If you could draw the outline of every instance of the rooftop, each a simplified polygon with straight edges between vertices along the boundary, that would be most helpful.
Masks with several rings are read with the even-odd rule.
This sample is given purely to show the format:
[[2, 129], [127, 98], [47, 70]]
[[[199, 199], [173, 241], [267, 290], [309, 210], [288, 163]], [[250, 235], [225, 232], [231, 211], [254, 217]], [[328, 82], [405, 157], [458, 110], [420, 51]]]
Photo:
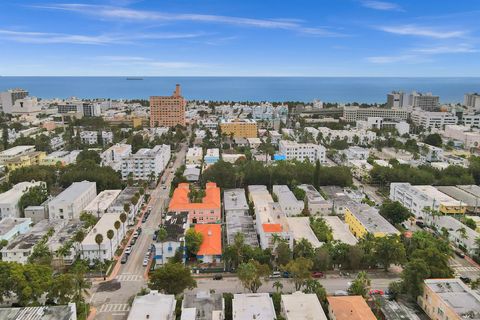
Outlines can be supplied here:
[[140, 188], [138, 187], [126, 187], [126, 188], [122, 190], [113, 202], [112, 201], [111, 207], [120, 207], [122, 211], [123, 209], [123, 205], [126, 203], [130, 203], [132, 198], [135, 194], [135, 193], [139, 192]]
[[193, 210], [198, 209], [220, 209], [221, 205], [220, 194], [220, 188], [217, 187], [216, 183], [210, 182], [206, 184], [205, 195], [201, 203], [194, 203], [190, 202], [189, 195], [190, 189], [188, 183], [180, 183], [174, 192], [169, 204], [169, 211]]
[[276, 319], [276, 315], [273, 303], [268, 293], [252, 293], [248, 294], [235, 294], [232, 302], [233, 320], [244, 320], [248, 319], [265, 320], [269, 320]]
[[185, 231], [187, 227], [188, 215], [187, 213], [178, 213], [180, 214], [168, 215], [166, 216], [165, 221], [163, 225], [166, 231], [167, 231], [167, 235], [166, 240], [175, 241], [182, 241], [184, 237]]
[[386, 320], [420, 320], [420, 318], [416, 315], [414, 311], [409, 308], [405, 305], [398, 302], [394, 300], [392, 301], [387, 299], [381, 295], [375, 295], [371, 297], [378, 303], [382, 312], [385, 316]]
[[115, 221], [120, 220], [120, 214], [122, 213], [116, 212], [112, 212], [110, 213], [106, 213], [102, 215], [96, 224], [85, 237], [82, 243], [84, 245], [92, 245], [92, 244], [96, 245], [95, 238], [96, 234], [100, 234], [104, 235], [104, 239], [106, 239], [106, 234], [108, 230], [113, 228]]
[[175, 309], [176, 301], [174, 295], [166, 295], [162, 294], [157, 291], [151, 291], [149, 294], [141, 296], [136, 296], [133, 302], [129, 315], [127, 319], [129, 320], [148, 319], [148, 318], [161, 320], [169, 320], [174, 313]]
[[238, 189], [232, 189], [224, 190], [224, 194], [223, 198], [224, 202], [224, 209], [225, 211], [234, 210], [248, 210], [249, 208], [246, 198], [245, 194], [245, 190], [240, 188], [236, 188]]
[[194, 228], [196, 232], [200, 232], [203, 236], [203, 240], [201, 245], [196, 255], [204, 256], [205, 255], [222, 255], [222, 232], [220, 224], [196, 224]]
[[81, 182], [73, 182], [70, 186], [57, 196], [50, 202], [50, 205], [57, 205], [57, 203], [68, 202], [66, 203], [71, 202], [78, 198], [81, 194], [85, 192], [92, 187], [96, 188], [96, 182], [83, 181]]
[[76, 307], [75, 303], [68, 304], [70, 305], [52, 306], [26, 307], [20, 308], [15, 307], [13, 308], [0, 308], [0, 319], [7, 320], [71, 320], [76, 319]]
[[[197, 317], [192, 319], [203, 320], [212, 320], [212, 313], [215, 311], [223, 311], [224, 308], [223, 295], [219, 293], [218, 294], [201, 291], [196, 293], [190, 293], [184, 294], [183, 303], [182, 308], [192, 308], [196, 310]], [[183, 311], [182, 314], [183, 317]]]
[[35, 246], [40, 239], [51, 229], [57, 231], [66, 225], [66, 220], [55, 220], [51, 221], [47, 220], [41, 220], [35, 225], [26, 233], [17, 237], [12, 241], [9, 242], [7, 246], [2, 249], [2, 251], [28, 250]]
[[105, 212], [110, 206], [121, 192], [121, 190], [105, 190], [101, 192], [84, 208], [85, 211], [90, 212]]
[[436, 201], [446, 205], [459, 205], [459, 201], [458, 201], [438, 190], [434, 187], [429, 185], [419, 185], [415, 186], [411, 186], [415, 189], [423, 193], [429, 197], [435, 199]]
[[19, 145], [21, 146], [16, 146], [0, 152], [0, 156], [7, 157], [14, 157], [26, 152], [35, 150], [35, 146], [23, 145]]
[[221, 119], [221, 124], [239, 123], [256, 124], [256, 121], [252, 119], [240, 119], [231, 118], [227, 119]]
[[425, 285], [447, 304], [450, 308], [456, 312], [460, 317], [468, 313], [473, 312], [477, 317], [467, 319], [478, 319], [480, 316], [480, 296], [463, 283], [460, 279], [455, 278], [453, 279], [428, 279], [424, 281]]
[[282, 293], [281, 299], [283, 306], [285, 314], [286, 320], [327, 320], [326, 316], [316, 295], [317, 294], [306, 294], [302, 292], [296, 292], [287, 295]]
[[306, 184], [302, 184], [297, 187], [305, 191], [305, 194], [307, 198], [309, 203], [319, 202], [321, 201], [325, 201], [324, 197], [317, 191], [313, 185]]
[[457, 201], [459, 205], [461, 200], [462, 204], [462, 205], [466, 205], [471, 207], [475, 207], [479, 205], [478, 197], [478, 193], [477, 196], [476, 196], [460, 188], [453, 186], [438, 186], [437, 189], [441, 192], [456, 200], [458, 200]]
[[398, 234], [400, 232], [383, 217], [379, 213], [376, 209], [365, 204], [352, 204], [352, 203], [348, 205], [348, 209], [365, 228], [368, 232], [373, 234], [375, 233]]
[[32, 219], [28, 218], [19, 218], [7, 217], [1, 220], [0, 221], [0, 237], [4, 236], [6, 234], [11, 230], [18, 225], [24, 224], [25, 223], [30, 224]]
[[44, 182], [37, 182], [33, 181], [31, 182], [22, 182], [18, 183], [11, 188], [11, 189], [5, 192], [0, 194], [0, 203], [17, 203], [25, 192], [29, 189], [28, 188], [41, 185]]
[[220, 153], [220, 150], [217, 148], [210, 148], [212, 149], [207, 149], [205, 155], [205, 157], [219, 157]]
[[287, 221], [291, 231], [293, 234], [295, 241], [299, 241], [303, 238], [307, 240], [311, 243], [314, 248], [320, 247], [323, 244], [318, 240], [310, 226], [309, 217], [286, 217]]
[[332, 310], [336, 320], [375, 320], [377, 319], [367, 304], [362, 296], [328, 296], [327, 299], [329, 304], [329, 308]]
[[348, 225], [347, 225], [343, 222], [342, 222], [338, 216], [324, 216], [322, 217], [325, 221], [332, 229], [333, 240], [337, 240], [343, 242], [350, 245], [354, 245], [359, 241], [353, 235], [350, 231]]

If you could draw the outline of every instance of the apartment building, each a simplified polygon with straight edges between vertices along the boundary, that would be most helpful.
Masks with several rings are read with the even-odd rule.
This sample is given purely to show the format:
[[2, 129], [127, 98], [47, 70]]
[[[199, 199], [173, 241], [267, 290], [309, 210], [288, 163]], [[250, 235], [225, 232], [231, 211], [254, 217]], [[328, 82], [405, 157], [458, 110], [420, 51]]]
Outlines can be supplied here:
[[253, 218], [249, 213], [249, 206], [245, 194], [245, 189], [230, 189], [224, 190], [223, 201], [223, 206], [226, 223], [226, 231], [227, 243], [230, 245], [234, 243], [235, 237], [240, 232], [244, 237], [245, 244], [246, 244], [252, 247], [257, 247], [259, 246]]
[[235, 320], [258, 319], [259, 320], [273, 320], [277, 319], [275, 310], [273, 302], [268, 293], [248, 293], [246, 294], [234, 294], [234, 297], [232, 301], [232, 310], [233, 314], [232, 319]]
[[377, 318], [369, 307], [365, 300], [362, 296], [327, 296], [328, 306], [328, 315], [331, 320], [376, 320]]
[[465, 214], [467, 204], [460, 201], [456, 200], [440, 191], [433, 186], [425, 185], [421, 185], [413, 186], [409, 183], [390, 183], [390, 199], [393, 201], [397, 201], [412, 212], [417, 217], [426, 217], [430, 214], [424, 210], [428, 209], [432, 209], [440, 212], [444, 214]]
[[321, 247], [323, 243], [319, 241], [312, 229], [310, 223], [309, 217], [287, 217], [286, 220], [288, 224], [291, 233], [296, 243], [303, 239], [307, 240], [312, 246], [313, 248], [317, 248]]
[[480, 114], [468, 113], [470, 114], [463, 114], [461, 120], [461, 122], [465, 125], [471, 126], [472, 127], [479, 128], [480, 126]]
[[186, 160], [186, 165], [191, 165], [200, 166], [202, 162], [203, 158], [203, 151], [201, 147], [195, 147], [197, 146], [189, 148], [187, 152], [185, 162]]
[[470, 126], [460, 125], [446, 125], [443, 133], [441, 134], [447, 139], [454, 140], [458, 141], [462, 143], [465, 149], [476, 148], [480, 147], [480, 131], [473, 131]]
[[169, 145], [158, 145], [151, 149], [143, 148], [135, 153], [123, 158], [121, 167], [122, 179], [126, 180], [131, 174], [134, 180], [145, 180], [145, 181], [158, 178], [160, 174], [164, 171], [171, 157], [171, 150]]
[[400, 234], [398, 230], [392, 225], [382, 216], [379, 214], [378, 210], [365, 204], [361, 204], [353, 202], [346, 206], [345, 211], [345, 222], [347, 223], [352, 234], [359, 239], [363, 238], [368, 233], [372, 234], [375, 237], [383, 237], [389, 235]]
[[172, 96], [150, 96], [150, 126], [153, 127], [163, 126], [168, 127], [173, 127], [177, 125], [185, 126], [185, 113], [186, 101], [181, 95], [181, 89], [178, 83], [174, 92]]
[[160, 242], [154, 242], [153, 245], [155, 249], [154, 258], [156, 265], [162, 265], [170, 260], [169, 259], [174, 257], [177, 251], [179, 250], [184, 254], [182, 255], [183, 261], [186, 257], [185, 240], [185, 232], [188, 226], [188, 213], [180, 213], [176, 214], [167, 214], [162, 227], [166, 230], [167, 234], [166, 238]]
[[17, 88], [15, 89], [11, 89], [0, 93], [0, 101], [1, 109], [5, 114], [9, 114], [13, 113], [13, 107], [18, 99], [19, 100], [26, 98], [29, 94], [28, 91], [27, 91], [23, 89]]
[[423, 291], [422, 295], [418, 297], [418, 303], [430, 319], [460, 320], [469, 319], [477, 319], [480, 312], [480, 295], [471, 289], [458, 278], [450, 279], [425, 279], [423, 285]]
[[309, 211], [311, 215], [327, 215], [332, 213], [332, 206], [333, 206], [331, 201], [327, 200], [317, 191], [313, 185], [303, 184], [297, 187], [305, 191], [305, 198], [307, 202]]
[[408, 104], [408, 97], [406, 93], [401, 91], [392, 91], [391, 93], [387, 94], [387, 108], [403, 108], [407, 106]]
[[[93, 260], [98, 259], [102, 261], [111, 259], [124, 236], [123, 228], [115, 229], [113, 224], [117, 221], [120, 221], [120, 213], [116, 212], [109, 212], [102, 215], [94, 227], [90, 231], [82, 242], [81, 248], [82, 250], [82, 256], [84, 259]], [[95, 238], [99, 233], [103, 236], [103, 241], [100, 246], [96, 243]], [[111, 241], [107, 237], [108, 230], [114, 230], [114, 236]]]
[[74, 150], [72, 151], [55, 151], [49, 154], [41, 160], [40, 165], [54, 166], [58, 164], [62, 166], [68, 165], [76, 162], [77, 155], [82, 151], [78, 150]]
[[196, 232], [202, 234], [202, 242], [197, 253], [196, 254], [196, 258], [204, 263], [217, 263], [221, 262], [222, 256], [222, 231], [221, 224], [196, 224], [194, 228]]
[[453, 125], [457, 124], [458, 120], [457, 116], [451, 113], [447, 112], [436, 112], [420, 110], [414, 110], [411, 114], [411, 118], [412, 122], [418, 126], [421, 126], [426, 129], [429, 128], [439, 128], [443, 129], [447, 125]]
[[127, 157], [131, 155], [132, 150], [131, 145], [127, 144], [116, 144], [105, 150], [101, 155], [101, 165], [110, 167], [116, 171], [121, 171], [122, 164], [122, 160]]
[[409, 133], [410, 129], [410, 125], [406, 121], [400, 120], [394, 121], [386, 119], [379, 117], [368, 117], [368, 120], [357, 120], [356, 125], [357, 129], [365, 130], [372, 129], [395, 129], [398, 133], [401, 136]]
[[220, 150], [217, 148], [213, 148], [211, 149], [207, 149], [203, 159], [204, 165], [206, 167], [212, 165], [220, 160]]
[[42, 151], [32, 151], [16, 157], [5, 160], [4, 164], [8, 170], [9, 171], [13, 171], [19, 168], [37, 165], [40, 165], [45, 157], [46, 157], [46, 153]]
[[281, 294], [281, 312], [286, 320], [298, 320], [302, 319], [315, 320], [327, 320], [327, 317], [324, 312], [318, 298], [316, 294], [306, 294], [302, 292], [298, 291], [291, 294]]
[[120, 194], [122, 190], [102, 190], [90, 203], [89, 201], [88, 205], [82, 210], [88, 213], [98, 217], [102, 215], [107, 212], [107, 211], [117, 198], [119, 194]]
[[162, 294], [155, 290], [151, 290], [148, 294], [140, 296], [136, 296], [134, 300], [127, 319], [128, 320], [150, 319], [154, 320], [172, 320], [176, 319], [175, 308], [176, 304], [176, 300], [174, 295], [168, 295]]
[[333, 130], [326, 127], [319, 127], [318, 130], [321, 134], [324, 140], [328, 142], [331, 142], [335, 140], [346, 140], [350, 144], [368, 144], [372, 142], [376, 139], [377, 135], [375, 132], [367, 130], [360, 129], [340, 130]]
[[293, 248], [293, 235], [290, 230], [285, 214], [281, 209], [279, 204], [275, 203], [266, 186], [262, 185], [250, 185], [248, 188], [248, 193], [249, 201], [253, 203], [256, 217], [255, 221], [257, 233], [259, 236], [261, 249], [272, 248], [274, 247], [274, 243], [273, 239], [277, 236], [287, 241], [290, 247]]
[[99, 135], [101, 135], [102, 144], [104, 145], [108, 144], [113, 143], [113, 132], [103, 131], [99, 132], [95, 131], [83, 131], [81, 132], [80, 133], [80, 138], [83, 144], [91, 145], [98, 144], [99, 144]]
[[0, 241], [3, 240], [10, 241], [19, 235], [27, 233], [30, 229], [30, 225], [32, 224], [32, 220], [29, 218], [18, 218], [8, 217], [0, 220]]
[[20, 146], [16, 146], [0, 152], [0, 165], [5, 164], [6, 161], [9, 160], [16, 158], [20, 156], [26, 155], [30, 153], [35, 152], [35, 146], [21, 145]]
[[80, 214], [84, 209], [97, 195], [96, 186], [95, 182], [84, 181], [80, 182], [75, 182], [48, 203], [49, 219], [52, 220], [63, 219], [67, 220], [78, 219], [80, 218]]
[[177, 188], [176, 188], [170, 201], [168, 210], [172, 213], [179, 213], [186, 212], [188, 215], [188, 222], [193, 224], [216, 223], [221, 223], [221, 207], [220, 188], [217, 187], [216, 183], [211, 182], [206, 184], [205, 191], [205, 195], [202, 200], [202, 202], [191, 202], [189, 197], [190, 191], [190, 185], [187, 183], [180, 183]]
[[[470, 228], [465, 225], [457, 219], [451, 216], [441, 216], [433, 218], [433, 216], [427, 220], [430, 224], [436, 227], [436, 230], [448, 230], [448, 239], [458, 247], [462, 247], [466, 249], [469, 255], [473, 256], [476, 254], [477, 246], [475, 241], [480, 235], [477, 231]], [[462, 233], [464, 229], [465, 233]]]
[[409, 96], [409, 100], [408, 102], [409, 106], [423, 110], [428, 111], [437, 111], [439, 108], [439, 96], [435, 96], [431, 93], [430, 92], [426, 93], [420, 93], [413, 91]]
[[407, 120], [409, 113], [406, 109], [384, 108], [373, 108], [375, 107], [367, 108], [361, 108], [354, 106], [350, 106], [348, 107], [344, 107], [343, 112], [343, 117], [345, 121], [350, 122], [355, 122], [359, 120], [366, 120], [370, 117], [378, 117], [385, 118], [393, 120]]
[[18, 205], [21, 198], [30, 188], [40, 186], [46, 188], [46, 184], [43, 182], [37, 182], [34, 181], [30, 182], [21, 182], [15, 185], [9, 190], [5, 192], [0, 194], [0, 220], [10, 217], [13, 218], [21, 218], [21, 211]]
[[220, 123], [220, 128], [222, 133], [228, 136], [232, 136], [236, 138], [252, 138], [257, 137], [257, 133], [258, 129], [256, 120], [251, 119], [222, 119]]
[[224, 314], [225, 304], [223, 296], [221, 293], [216, 293], [204, 291], [199, 291], [195, 293], [187, 293], [183, 295], [182, 310], [182, 316], [180, 320], [193, 320], [201, 318], [203, 320], [224, 320]]
[[476, 111], [480, 111], [480, 94], [476, 93], [468, 93], [464, 95], [464, 107], [465, 105], [468, 109], [469, 110], [474, 112]]
[[303, 161], [307, 159], [312, 162], [316, 162], [318, 160], [323, 164], [326, 160], [326, 150], [324, 146], [310, 143], [299, 143], [295, 141], [285, 140], [281, 140], [279, 143], [279, 154], [285, 156], [286, 160], [294, 160]]
[[288, 216], [293, 216], [301, 214], [303, 210], [304, 206], [304, 201], [297, 199], [293, 192], [289, 189], [287, 185], [273, 185], [272, 189], [272, 193], [277, 197], [279, 205], [284, 213]]

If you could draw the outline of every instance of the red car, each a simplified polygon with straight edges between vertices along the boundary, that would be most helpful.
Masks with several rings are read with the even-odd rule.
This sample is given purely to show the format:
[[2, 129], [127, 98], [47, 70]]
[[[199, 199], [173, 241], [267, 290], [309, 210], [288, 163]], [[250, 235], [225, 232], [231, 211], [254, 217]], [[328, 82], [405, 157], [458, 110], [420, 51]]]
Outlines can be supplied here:
[[369, 291], [369, 294], [372, 295], [384, 295], [384, 291], [383, 290], [373, 289]]
[[312, 272], [312, 274], [311, 274], [313, 278], [322, 278], [324, 277], [324, 273], [322, 272]]

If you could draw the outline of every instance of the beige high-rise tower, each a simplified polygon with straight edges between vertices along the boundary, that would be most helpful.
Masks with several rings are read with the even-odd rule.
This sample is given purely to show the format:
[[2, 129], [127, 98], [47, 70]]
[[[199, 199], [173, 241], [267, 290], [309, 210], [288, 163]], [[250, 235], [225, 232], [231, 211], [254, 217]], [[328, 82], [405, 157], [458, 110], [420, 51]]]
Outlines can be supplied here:
[[164, 126], [169, 127], [173, 127], [179, 124], [185, 127], [185, 111], [186, 101], [181, 95], [181, 89], [178, 83], [174, 92], [172, 96], [150, 96], [150, 126], [153, 127]]

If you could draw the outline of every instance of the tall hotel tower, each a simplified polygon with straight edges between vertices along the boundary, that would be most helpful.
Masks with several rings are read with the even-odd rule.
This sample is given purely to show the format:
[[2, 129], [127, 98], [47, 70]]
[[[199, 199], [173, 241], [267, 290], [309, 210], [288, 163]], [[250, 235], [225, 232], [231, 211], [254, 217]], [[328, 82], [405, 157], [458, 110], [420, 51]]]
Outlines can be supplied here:
[[181, 95], [181, 89], [178, 83], [174, 92], [172, 96], [150, 96], [150, 127], [173, 127], [177, 125], [185, 126], [185, 111], [186, 101]]

